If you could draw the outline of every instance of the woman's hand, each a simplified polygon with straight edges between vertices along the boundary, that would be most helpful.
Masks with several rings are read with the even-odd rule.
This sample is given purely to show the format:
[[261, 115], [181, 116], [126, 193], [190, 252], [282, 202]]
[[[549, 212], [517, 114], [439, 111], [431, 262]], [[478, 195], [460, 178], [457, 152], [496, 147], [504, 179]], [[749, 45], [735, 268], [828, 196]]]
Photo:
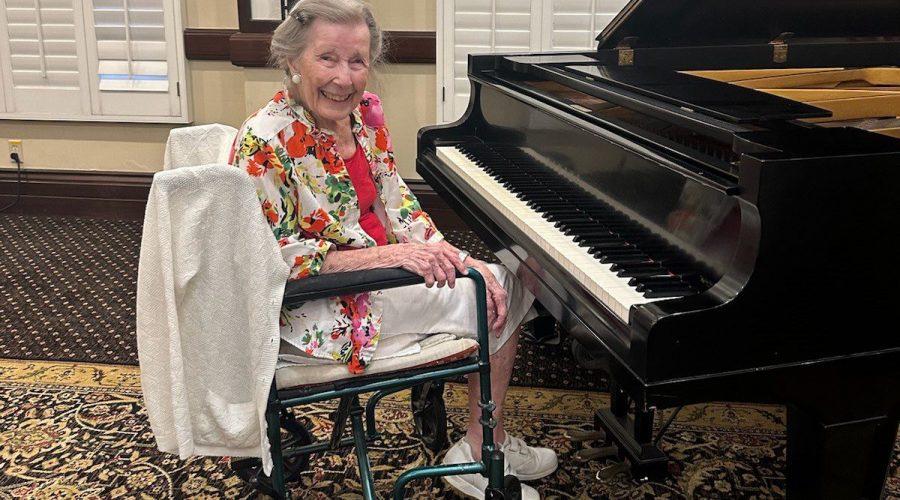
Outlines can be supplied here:
[[465, 274], [467, 267], [459, 260], [459, 251], [448, 243], [442, 241], [436, 244], [414, 243], [404, 243], [380, 247], [390, 252], [395, 262], [395, 266], [417, 274], [425, 279], [426, 286], [430, 288], [436, 283], [439, 288], [446, 284], [451, 288], [455, 287], [456, 271]]
[[507, 292], [498, 281], [485, 262], [476, 259], [470, 256], [466, 259], [465, 264], [469, 267], [475, 268], [484, 278], [486, 286], [486, 290], [488, 322], [490, 328], [495, 334], [495, 336], [499, 338], [503, 331], [507, 318], [508, 311], [507, 306]]
[[455, 286], [455, 272], [466, 273], [468, 267], [473, 267], [483, 276], [486, 286], [486, 297], [489, 327], [497, 337], [501, 335], [507, 319], [507, 292], [500, 284], [484, 262], [470, 256], [463, 262], [459, 260], [460, 250], [444, 240], [435, 244], [408, 243], [388, 246], [382, 248], [393, 248], [401, 260], [398, 265], [425, 278], [426, 286], [431, 286], [436, 282], [439, 288], [446, 284], [452, 288]]
[[458, 249], [445, 241], [431, 244], [419, 243], [404, 243], [347, 251], [328, 252], [322, 269], [322, 273], [382, 268], [394, 268], [399, 267], [423, 277], [428, 288], [435, 285], [442, 288], [445, 284], [452, 288], [455, 286], [456, 271], [466, 275], [469, 266], [478, 270], [485, 280], [489, 327], [499, 338], [507, 319], [507, 293], [484, 262], [468, 256], [464, 264], [459, 258], [460, 253]]

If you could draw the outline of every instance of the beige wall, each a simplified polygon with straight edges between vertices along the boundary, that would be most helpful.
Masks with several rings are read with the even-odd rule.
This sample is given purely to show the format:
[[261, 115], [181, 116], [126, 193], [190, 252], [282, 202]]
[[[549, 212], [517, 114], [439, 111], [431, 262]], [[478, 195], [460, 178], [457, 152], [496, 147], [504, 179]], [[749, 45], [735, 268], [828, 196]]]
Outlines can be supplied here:
[[[24, 168], [35, 168], [119, 171], [156, 171], [161, 169], [167, 134], [173, 125], [144, 124], [26, 121], [0, 120], [0, 141], [14, 138], [23, 140]], [[277, 71], [269, 69], [240, 68], [223, 61], [193, 61], [188, 64], [194, 124], [223, 123], [238, 127], [246, 116], [266, 102], [280, 85], [281, 77]], [[377, 76], [370, 80], [370, 89], [381, 96], [392, 135], [398, 164], [402, 176], [413, 178], [418, 177], [414, 170], [416, 133], [420, 128], [435, 122], [436, 74], [434, 65], [405, 64], [382, 67]], [[433, 30], [436, 22], [436, 2], [419, 0], [371, 0], [376, 16], [385, 30]], [[186, 0], [184, 26], [196, 28], [238, 28], [237, 9], [235, 0]]]
[[185, 15], [184, 22], [184, 26], [195, 28], [226, 28], [237, 29], [239, 25], [236, 2], [229, 0], [182, 0]]
[[407, 30], [411, 31], [426, 30], [430, 31], [435, 29], [436, 23], [436, 0], [369, 0], [375, 15], [382, 27], [387, 30]]

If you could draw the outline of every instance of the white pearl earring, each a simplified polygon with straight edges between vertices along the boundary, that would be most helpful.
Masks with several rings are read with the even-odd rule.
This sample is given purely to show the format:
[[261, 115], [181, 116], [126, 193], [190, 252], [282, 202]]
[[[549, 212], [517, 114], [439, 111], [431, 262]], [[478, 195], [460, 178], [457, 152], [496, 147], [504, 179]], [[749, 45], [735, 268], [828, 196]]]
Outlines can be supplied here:
[[291, 80], [295, 85], [300, 83], [301, 79], [301, 78], [300, 74], [295, 73], [291, 75]]

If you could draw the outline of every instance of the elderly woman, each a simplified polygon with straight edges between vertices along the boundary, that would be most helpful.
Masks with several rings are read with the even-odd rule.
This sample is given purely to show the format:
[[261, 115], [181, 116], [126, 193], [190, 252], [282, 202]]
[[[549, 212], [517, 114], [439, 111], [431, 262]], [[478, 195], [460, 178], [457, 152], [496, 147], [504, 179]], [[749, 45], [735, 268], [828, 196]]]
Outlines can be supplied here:
[[[360, 0], [300, 0], [272, 36], [271, 61], [286, 72], [284, 89], [243, 124], [235, 144], [232, 164], [246, 171], [254, 180], [264, 213], [280, 245], [284, 259], [292, 266], [290, 280], [324, 273], [382, 268], [402, 268], [425, 277], [423, 285], [308, 302], [298, 308], [281, 311], [282, 360], [307, 363], [345, 363], [352, 373], [361, 373], [372, 359], [415, 352], [423, 336], [443, 332], [472, 337], [476, 331], [473, 293], [451, 290], [474, 286], [467, 279], [455, 286], [455, 272], [474, 266], [486, 277], [488, 296], [489, 322], [495, 335], [491, 347], [493, 393], [498, 421], [494, 437], [506, 453], [510, 471], [524, 481], [552, 474], [557, 465], [556, 454], [550, 449], [530, 447], [504, 431], [502, 415], [522, 321], [528, 319], [533, 298], [504, 268], [475, 259], [446, 242], [396, 171], [390, 138], [377, 97], [365, 91], [370, 71], [382, 53], [382, 35], [367, 5]], [[470, 420], [465, 437], [448, 450], [443, 463], [467, 462], [480, 458], [482, 436], [479, 418], [477, 374], [469, 377]], [[447, 481], [460, 492], [481, 499], [487, 480], [479, 475], [447, 477]], [[535, 489], [524, 486], [524, 498], [539, 498]]]

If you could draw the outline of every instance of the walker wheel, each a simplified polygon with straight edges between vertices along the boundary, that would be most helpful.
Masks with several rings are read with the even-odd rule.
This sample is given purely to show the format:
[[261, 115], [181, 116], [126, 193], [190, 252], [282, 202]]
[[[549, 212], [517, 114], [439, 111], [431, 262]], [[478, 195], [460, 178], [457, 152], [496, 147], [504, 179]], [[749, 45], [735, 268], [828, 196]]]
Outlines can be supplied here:
[[[272, 478], [264, 474], [262, 470], [261, 461], [257, 458], [236, 461], [232, 463], [232, 469], [245, 481], [260, 493], [276, 498], [276, 494], [272, 484]], [[291, 447], [308, 445], [312, 443], [312, 436], [304, 426], [297, 422], [294, 415], [284, 410], [281, 415], [281, 450]], [[299, 479], [301, 473], [309, 467], [310, 454], [299, 454], [284, 459], [284, 469], [285, 483], [293, 482]]]
[[433, 381], [412, 387], [411, 402], [415, 427], [415, 432], [430, 451], [437, 452], [443, 450], [448, 446], [447, 423], [445, 404], [443, 398], [443, 381]]
[[510, 475], [504, 476], [504, 482], [503, 489], [499, 490], [488, 488], [485, 492], [485, 500], [521, 500], [521, 485], [519, 480], [516, 476]]

